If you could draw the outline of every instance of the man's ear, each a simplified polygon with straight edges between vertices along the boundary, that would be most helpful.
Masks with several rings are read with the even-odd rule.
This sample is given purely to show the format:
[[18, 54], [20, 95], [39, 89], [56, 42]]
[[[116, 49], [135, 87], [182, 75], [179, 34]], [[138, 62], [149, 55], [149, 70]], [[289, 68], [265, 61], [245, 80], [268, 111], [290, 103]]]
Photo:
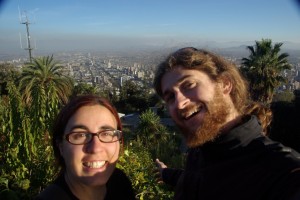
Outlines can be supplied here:
[[230, 93], [232, 89], [232, 83], [230, 79], [226, 77], [223, 77], [222, 80], [222, 88], [223, 94], [230, 94]]

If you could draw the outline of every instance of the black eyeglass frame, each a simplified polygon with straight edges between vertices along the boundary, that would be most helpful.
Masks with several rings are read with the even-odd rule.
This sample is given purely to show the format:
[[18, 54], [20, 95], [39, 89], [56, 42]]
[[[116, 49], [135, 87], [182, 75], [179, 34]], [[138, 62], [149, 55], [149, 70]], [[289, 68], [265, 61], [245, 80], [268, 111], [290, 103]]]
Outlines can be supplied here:
[[[91, 142], [94, 136], [97, 136], [98, 140], [104, 143], [113, 143], [121, 140], [122, 138], [122, 131], [113, 129], [104, 129], [106, 130], [102, 130], [96, 133], [81, 131], [74, 131], [67, 134], [66, 134], [64, 138], [65, 138], [68, 143], [75, 145], [82, 145], [87, 144]], [[78, 143], [72, 143], [70, 140], [70, 135], [75, 134], [73, 133], [78, 133], [87, 134], [92, 136], [89, 140], [84, 142], [85, 143], [76, 144]], [[117, 136], [117, 140], [108, 141], [104, 141], [100, 139], [100, 135], [103, 133], [104, 133], [108, 131], [112, 131], [113, 133], [112, 137], [113, 136]]]

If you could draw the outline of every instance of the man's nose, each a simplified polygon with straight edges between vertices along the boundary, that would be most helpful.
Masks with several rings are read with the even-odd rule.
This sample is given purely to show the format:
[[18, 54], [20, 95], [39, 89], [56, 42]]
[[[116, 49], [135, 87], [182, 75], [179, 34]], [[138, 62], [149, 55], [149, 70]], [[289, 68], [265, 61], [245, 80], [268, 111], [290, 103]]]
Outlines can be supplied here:
[[178, 109], [182, 109], [185, 108], [189, 101], [189, 98], [188, 98], [183, 94], [180, 92], [179, 91], [176, 95], [175, 99], [176, 105]]

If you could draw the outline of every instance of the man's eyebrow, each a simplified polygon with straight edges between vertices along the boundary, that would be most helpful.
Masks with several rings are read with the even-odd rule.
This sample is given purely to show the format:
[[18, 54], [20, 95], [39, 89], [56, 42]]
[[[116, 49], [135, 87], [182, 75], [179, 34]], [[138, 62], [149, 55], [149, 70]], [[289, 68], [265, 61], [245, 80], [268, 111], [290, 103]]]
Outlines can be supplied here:
[[186, 79], [193, 76], [194, 75], [188, 74], [184, 76], [177, 81], [177, 83], [185, 81], [183, 80]]

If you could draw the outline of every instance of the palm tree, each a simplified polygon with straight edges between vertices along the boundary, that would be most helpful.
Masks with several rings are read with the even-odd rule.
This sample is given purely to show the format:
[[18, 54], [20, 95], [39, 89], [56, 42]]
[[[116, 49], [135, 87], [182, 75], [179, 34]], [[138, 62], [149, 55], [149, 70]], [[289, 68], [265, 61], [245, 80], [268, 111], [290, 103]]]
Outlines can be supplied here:
[[146, 146], [151, 145], [157, 144], [160, 141], [164, 141], [168, 140], [169, 135], [167, 131], [167, 129], [160, 121], [160, 117], [154, 113], [151, 109], [149, 109], [145, 111], [140, 115], [140, 120], [138, 125], [137, 132], [139, 138], [142, 139]]
[[170, 134], [167, 132], [167, 128], [160, 122], [160, 117], [154, 113], [151, 109], [149, 109], [145, 111], [140, 115], [140, 120], [138, 125], [136, 135], [137, 133], [137, 142], [144, 146], [145, 147], [150, 151], [153, 158], [158, 158], [161, 153], [162, 150], [164, 150], [164, 146], [160, 146], [164, 143], [165, 145], [170, 138]]
[[56, 98], [60, 102], [65, 103], [68, 99], [72, 92], [73, 85], [74, 85], [72, 80], [70, 77], [63, 75], [62, 69], [64, 67], [57, 62], [53, 60], [53, 56], [48, 56], [46, 57], [42, 57], [33, 59], [31, 63], [25, 65], [25, 67], [22, 72], [20, 80], [20, 89], [23, 93], [23, 97], [26, 103], [29, 104], [32, 102], [37, 95], [45, 95], [45, 98]]
[[52, 125], [53, 119], [56, 115], [58, 111], [60, 105], [68, 101], [68, 99], [72, 92], [73, 86], [74, 85], [72, 79], [69, 77], [64, 75], [62, 69], [64, 67], [57, 62], [53, 60], [53, 56], [47, 56], [33, 59], [31, 63], [26, 64], [22, 71], [19, 84], [19, 88], [31, 119], [34, 119], [34, 124], [32, 124], [33, 129], [39, 130], [40, 129], [50, 129]]
[[262, 41], [255, 41], [255, 46], [248, 46], [247, 48], [250, 52], [249, 58], [242, 58], [242, 65], [241, 69], [244, 74], [248, 79], [250, 83], [250, 90], [253, 100], [268, 104], [272, 102], [273, 96], [276, 88], [287, 80], [281, 75], [283, 71], [291, 68], [287, 58], [289, 55], [285, 53], [280, 54], [281, 47], [284, 43], [276, 43], [273, 47], [271, 39], [262, 39]]
[[184, 156], [180, 153], [182, 153], [180, 144], [182, 143], [182, 137], [174, 132], [171, 134], [169, 129], [163, 125], [159, 116], [154, 112], [150, 108], [142, 113], [139, 118], [139, 123], [135, 133], [136, 135], [136, 142], [137, 146], [141, 146], [144, 147], [151, 153], [152, 159], [159, 158], [163, 159], [164, 161], [168, 161], [176, 166], [181, 167], [184, 159]]

